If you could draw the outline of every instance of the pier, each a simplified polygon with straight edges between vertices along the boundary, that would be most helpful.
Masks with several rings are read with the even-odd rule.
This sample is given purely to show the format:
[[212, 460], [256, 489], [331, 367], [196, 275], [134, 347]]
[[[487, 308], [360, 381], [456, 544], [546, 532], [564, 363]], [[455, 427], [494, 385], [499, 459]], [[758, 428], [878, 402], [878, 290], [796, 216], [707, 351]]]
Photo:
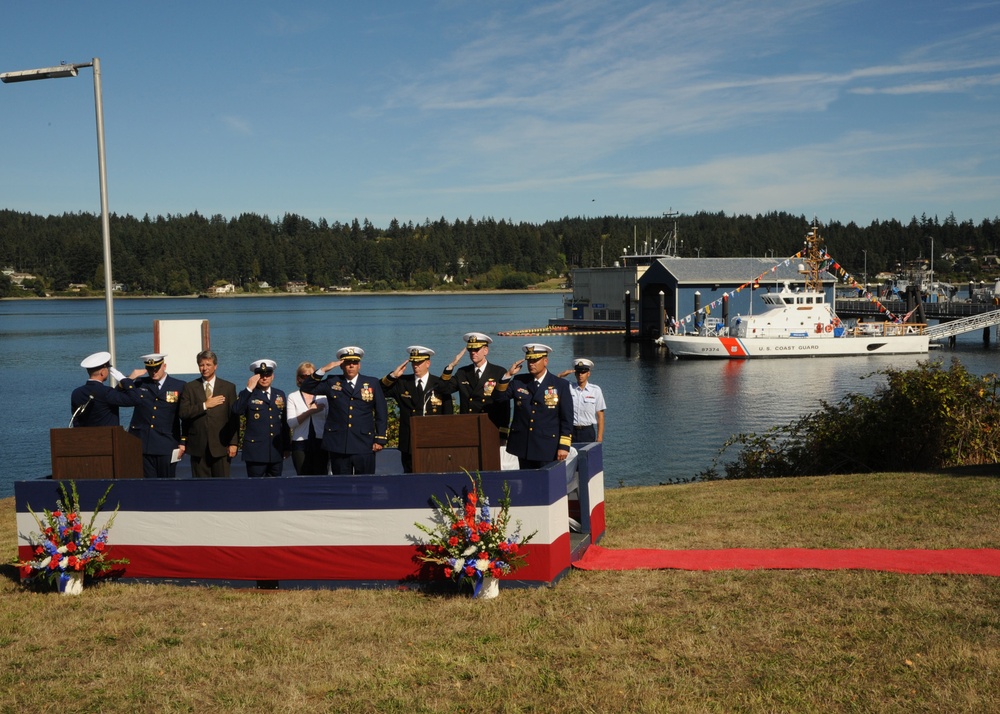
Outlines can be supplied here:
[[[966, 317], [983, 315], [1000, 311], [992, 302], [940, 301], [921, 303], [924, 317], [929, 320], [934, 319], [944, 322]], [[854, 319], [868, 320], [872, 318], [883, 319], [886, 314], [880, 309], [879, 304], [863, 298], [838, 298], [835, 302], [835, 311], [841, 319]], [[881, 305], [894, 314], [906, 314], [915, 306], [901, 300], [882, 300]]]
[[[951, 301], [920, 303], [921, 322], [932, 319], [938, 320], [939, 324], [926, 328], [924, 332], [933, 340], [949, 338], [953, 341], [957, 335], [979, 329], [983, 330], [983, 343], [990, 343], [989, 328], [1000, 324], [1000, 310], [993, 303], [982, 303]], [[837, 299], [836, 304], [836, 313], [843, 319], [853, 318], [867, 321], [884, 319], [885, 314], [876, 303], [863, 299]], [[889, 301], [881, 304], [895, 314], [905, 314], [914, 309], [902, 301]]]

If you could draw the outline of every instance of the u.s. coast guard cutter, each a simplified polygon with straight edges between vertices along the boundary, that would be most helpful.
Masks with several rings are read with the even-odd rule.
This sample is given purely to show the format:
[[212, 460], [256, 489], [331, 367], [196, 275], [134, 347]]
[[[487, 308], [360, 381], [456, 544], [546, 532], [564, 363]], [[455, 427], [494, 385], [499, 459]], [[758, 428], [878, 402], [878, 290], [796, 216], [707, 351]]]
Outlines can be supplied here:
[[786, 283], [782, 289], [763, 296], [764, 308], [760, 313], [733, 317], [727, 326], [707, 321], [695, 332], [675, 332], [661, 336], [656, 342], [667, 347], [672, 355], [681, 358], [739, 359], [819, 356], [848, 356], [878, 354], [919, 354], [928, 352], [930, 339], [925, 324], [886, 321], [862, 323], [849, 327], [838, 318], [821, 282], [820, 275], [825, 259], [821, 246], [817, 227], [813, 225], [806, 237], [798, 272], [804, 276], [804, 289], [793, 289]]

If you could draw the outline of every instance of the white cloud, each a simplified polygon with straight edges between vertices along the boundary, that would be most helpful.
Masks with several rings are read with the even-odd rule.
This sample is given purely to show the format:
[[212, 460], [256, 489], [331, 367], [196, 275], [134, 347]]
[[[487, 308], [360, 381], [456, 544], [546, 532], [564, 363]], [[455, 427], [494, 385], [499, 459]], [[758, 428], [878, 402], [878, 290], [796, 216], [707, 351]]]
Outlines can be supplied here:
[[229, 115], [224, 115], [219, 117], [221, 122], [234, 133], [246, 136], [252, 136], [254, 133], [251, 125], [249, 121], [240, 117]]

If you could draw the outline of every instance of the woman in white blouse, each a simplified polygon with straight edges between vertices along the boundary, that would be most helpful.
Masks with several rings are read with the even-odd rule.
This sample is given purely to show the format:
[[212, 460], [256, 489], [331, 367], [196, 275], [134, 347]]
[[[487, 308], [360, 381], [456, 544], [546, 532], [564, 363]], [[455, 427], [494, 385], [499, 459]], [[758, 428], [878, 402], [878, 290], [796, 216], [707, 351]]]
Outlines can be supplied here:
[[[288, 394], [287, 420], [291, 433], [291, 456], [297, 475], [325, 475], [329, 473], [327, 452], [322, 447], [323, 430], [326, 418], [327, 400], [326, 396], [315, 396], [298, 390]], [[298, 367], [296, 373], [296, 383], [300, 386], [304, 378], [309, 378], [316, 369], [311, 362], [303, 362]]]

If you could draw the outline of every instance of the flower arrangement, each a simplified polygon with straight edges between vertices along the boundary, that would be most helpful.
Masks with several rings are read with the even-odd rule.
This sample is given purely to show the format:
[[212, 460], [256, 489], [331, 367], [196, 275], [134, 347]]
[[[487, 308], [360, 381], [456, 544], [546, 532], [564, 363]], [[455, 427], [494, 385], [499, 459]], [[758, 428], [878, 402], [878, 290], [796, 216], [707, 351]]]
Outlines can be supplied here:
[[483, 493], [481, 476], [477, 473], [474, 477], [470, 474], [471, 486], [464, 489], [462, 495], [454, 495], [443, 501], [432, 495], [431, 499], [438, 512], [438, 521], [434, 527], [418, 522], [414, 524], [430, 537], [430, 543], [423, 545], [421, 560], [443, 566], [444, 575], [462, 584], [466, 583], [472, 586], [474, 596], [478, 596], [486, 576], [496, 577], [513, 572], [523, 565], [525, 561], [522, 549], [534, 536], [536, 532], [524, 537], [520, 534], [521, 522], [517, 521], [513, 532], [508, 535], [510, 499], [510, 487], [505, 481], [498, 511], [491, 511], [489, 500]]
[[70, 492], [61, 481], [59, 487], [62, 498], [56, 500], [56, 510], [44, 509], [44, 517], [40, 517], [28, 506], [29, 511], [35, 519], [40, 532], [33, 532], [26, 538], [34, 549], [34, 558], [16, 563], [26, 584], [36, 585], [41, 582], [47, 582], [53, 586], [57, 586], [61, 577], [76, 571], [92, 577], [107, 571], [111, 565], [128, 564], [128, 559], [109, 559], [108, 533], [118, 511], [117, 507], [103, 528], [95, 529], [94, 523], [113, 485], [110, 485], [98, 502], [88, 523], [84, 523], [80, 513], [80, 501], [75, 482], [70, 481]]

